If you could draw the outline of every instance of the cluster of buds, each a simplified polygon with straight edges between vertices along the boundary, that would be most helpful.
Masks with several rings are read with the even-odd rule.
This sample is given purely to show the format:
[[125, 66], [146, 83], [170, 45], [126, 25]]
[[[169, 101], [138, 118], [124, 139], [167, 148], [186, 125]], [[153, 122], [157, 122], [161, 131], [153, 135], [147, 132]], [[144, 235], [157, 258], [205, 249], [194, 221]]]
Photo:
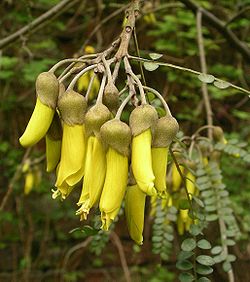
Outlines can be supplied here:
[[[77, 184], [82, 183], [82, 188], [76, 213], [81, 220], [85, 220], [93, 207], [99, 207], [101, 218], [101, 228], [107, 231], [117, 216], [123, 200], [125, 198], [125, 211], [130, 236], [137, 244], [142, 244], [143, 238], [144, 212], [146, 196], [152, 196], [167, 197], [166, 176], [169, 146], [179, 130], [178, 122], [171, 114], [167, 104], [160, 94], [154, 89], [142, 85], [141, 81], [133, 71], [130, 64], [131, 57], [126, 53], [133, 26], [135, 14], [134, 10], [128, 14], [128, 21], [119, 39], [114, 42], [108, 49], [101, 53], [84, 55], [76, 59], [66, 59], [53, 66], [50, 70], [39, 75], [36, 82], [37, 101], [34, 111], [24, 133], [20, 139], [21, 145], [25, 147], [32, 146], [45, 136], [46, 142], [47, 172], [55, 170], [56, 174], [55, 188], [51, 197], [64, 199], [69, 195]], [[164, 106], [166, 115], [160, 118], [155, 108], [147, 102], [145, 90], [154, 94], [160, 99]], [[83, 95], [73, 90], [78, 80], [91, 73], [86, 92]], [[127, 80], [124, 89], [119, 92], [116, 82], [121, 64], [125, 69]], [[121, 116], [124, 109], [129, 102], [133, 105], [128, 122], [122, 121]], [[90, 94], [93, 89], [93, 83], [96, 77], [100, 78], [100, 82], [97, 96], [90, 98]], [[56, 76], [56, 70], [65, 63], [70, 63], [59, 76]], [[111, 55], [119, 45], [119, 47], [114, 56]], [[73, 80], [69, 80], [73, 74]]]

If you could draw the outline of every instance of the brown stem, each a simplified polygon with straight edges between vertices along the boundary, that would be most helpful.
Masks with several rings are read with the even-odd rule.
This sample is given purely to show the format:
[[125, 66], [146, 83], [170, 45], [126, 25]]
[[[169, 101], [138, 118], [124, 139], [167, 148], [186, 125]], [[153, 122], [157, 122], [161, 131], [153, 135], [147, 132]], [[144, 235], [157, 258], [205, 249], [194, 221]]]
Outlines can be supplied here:
[[125, 56], [128, 55], [128, 48], [131, 37], [132, 34], [135, 26], [135, 20], [136, 18], [139, 14], [139, 0], [133, 0], [129, 8], [126, 12], [126, 20], [127, 18], [126, 24], [120, 36], [121, 40], [121, 42], [118, 50], [115, 56], [117, 59], [118, 60], [119, 60]]
[[126, 259], [122, 244], [119, 238], [115, 232], [111, 232], [110, 235], [110, 237], [112, 241], [116, 247], [118, 251], [120, 258], [121, 262], [125, 277], [126, 281], [126, 282], [130, 282], [132, 281], [131, 279], [129, 270]]

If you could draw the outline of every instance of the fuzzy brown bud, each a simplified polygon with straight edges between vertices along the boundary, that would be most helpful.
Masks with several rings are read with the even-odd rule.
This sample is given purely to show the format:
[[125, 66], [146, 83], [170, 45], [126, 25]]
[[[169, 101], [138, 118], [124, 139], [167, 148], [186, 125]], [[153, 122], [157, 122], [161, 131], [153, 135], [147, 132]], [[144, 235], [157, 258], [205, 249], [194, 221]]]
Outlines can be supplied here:
[[121, 154], [128, 156], [129, 154], [129, 146], [131, 142], [131, 131], [128, 125], [127, 124], [116, 119], [107, 122], [103, 124], [100, 130], [101, 137], [105, 144], [111, 147], [116, 150]]
[[101, 104], [97, 104], [90, 108], [86, 114], [85, 118], [85, 122], [86, 130], [87, 135], [90, 135], [94, 133], [97, 136], [99, 133], [101, 126], [111, 118], [111, 114], [109, 110], [105, 105]]
[[168, 147], [171, 143], [178, 132], [179, 131], [179, 127], [178, 123], [174, 117], [170, 116], [164, 116], [156, 121], [156, 123], [154, 129], [153, 143], [152, 146], [155, 147]]
[[38, 97], [43, 104], [55, 110], [57, 102], [59, 93], [59, 83], [56, 77], [53, 73], [47, 72], [42, 72], [44, 73], [39, 74], [36, 80], [36, 92]]
[[129, 121], [130, 127], [132, 131], [133, 136], [136, 136], [145, 131], [153, 126], [158, 118], [157, 112], [154, 107], [153, 107], [149, 105], [141, 105], [133, 110], [131, 113]]
[[111, 112], [115, 113], [119, 107], [119, 91], [116, 86], [112, 83], [109, 82], [106, 86], [104, 90], [103, 100], [103, 104], [108, 107], [108, 108]]
[[87, 107], [87, 103], [84, 97], [78, 93], [72, 90], [67, 90], [60, 98], [58, 102], [58, 106], [61, 116], [62, 120], [67, 124], [73, 126], [71, 125], [79, 124], [83, 124], [86, 111]]

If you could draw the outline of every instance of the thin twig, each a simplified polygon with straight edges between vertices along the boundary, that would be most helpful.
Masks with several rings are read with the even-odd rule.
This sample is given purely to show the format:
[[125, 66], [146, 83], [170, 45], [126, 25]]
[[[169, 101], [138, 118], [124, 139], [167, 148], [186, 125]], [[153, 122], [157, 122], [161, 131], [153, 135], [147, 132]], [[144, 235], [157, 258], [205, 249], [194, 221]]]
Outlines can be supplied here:
[[[199, 52], [200, 58], [201, 70], [203, 74], [207, 74], [207, 68], [205, 52], [202, 31], [202, 14], [200, 10], [198, 10], [197, 13], [196, 20], [197, 36]], [[204, 102], [206, 112], [206, 116], [208, 128], [208, 135], [209, 139], [213, 140], [213, 136], [211, 127], [213, 124], [213, 119], [212, 117], [213, 115], [211, 107], [210, 99], [208, 94], [208, 90], [207, 83], [203, 82], [202, 83], [202, 94]]]
[[124, 272], [125, 278], [127, 282], [131, 282], [132, 281], [130, 275], [129, 269], [127, 263], [123, 248], [123, 247], [119, 238], [115, 232], [111, 232], [110, 235], [110, 237], [117, 249], [119, 254], [122, 266]]
[[245, 42], [241, 41], [232, 30], [227, 27], [225, 23], [218, 18], [213, 14], [207, 10], [201, 7], [197, 4], [195, 3], [191, 0], [178, 0], [181, 2], [186, 5], [186, 7], [192, 11], [196, 14], [197, 11], [200, 10], [202, 14], [205, 21], [206, 21], [226, 38], [230, 44], [234, 49], [242, 54], [249, 63], [250, 61], [250, 49]]
[[8, 36], [0, 41], [0, 49], [6, 47], [12, 43], [19, 39], [26, 34], [29, 33], [36, 28], [36, 29], [44, 23], [44, 22], [53, 17], [58, 16], [62, 13], [65, 7], [69, 8], [76, 4], [76, 3], [80, 1], [81, 0], [62, 0], [56, 5], [45, 13], [40, 16], [30, 23], [19, 30]]
[[4, 208], [9, 198], [13, 191], [14, 187], [14, 186], [16, 182], [20, 176], [22, 172], [22, 169], [23, 165], [28, 157], [31, 151], [31, 147], [27, 149], [22, 159], [21, 163], [17, 168], [8, 186], [7, 192], [6, 192], [5, 196], [4, 196], [0, 206], [0, 210], [1, 212]]
[[141, 98], [141, 104], [143, 105], [147, 104], [146, 97], [145, 99], [145, 94], [143, 88], [143, 86], [141, 82], [138, 77], [133, 73], [135, 72], [133, 72], [128, 59], [127, 57], [124, 57], [124, 61], [126, 73], [130, 75], [137, 84], [137, 86], [138, 86]]
[[94, 72], [91, 77], [89, 83], [85, 97], [86, 101], [88, 101], [90, 93], [91, 93], [91, 88], [92, 90], [93, 83], [96, 77], [97, 76], [95, 72]]
[[[92, 237], [88, 237], [86, 240], [76, 245], [69, 249], [65, 256], [63, 260], [62, 269], [62, 276], [66, 271], [66, 269], [70, 256], [76, 251], [83, 248], [86, 248], [91, 241], [92, 239]], [[63, 276], [61, 280], [62, 281], [64, 281]]]
[[172, 116], [171, 112], [165, 100], [159, 92], [153, 88], [147, 86], [143, 86], [143, 88], [149, 91], [150, 92], [151, 92], [157, 96], [163, 105], [167, 115]]
[[[141, 58], [134, 56], [129, 55], [127, 56], [129, 59], [136, 60], [146, 62], [154, 63], [160, 66], [170, 67], [171, 68], [176, 69], [187, 72], [197, 75], [203, 74], [201, 72], [188, 68], [183, 67], [178, 65], [167, 63], [157, 61], [143, 58]], [[229, 82], [222, 80], [218, 78], [214, 77], [215, 82], [216, 81], [225, 82], [231, 87], [247, 94], [250, 95], [250, 91], [244, 88], [238, 86]]]
[[100, 104], [102, 103], [103, 95], [106, 83], [107, 76], [105, 73], [103, 76], [99, 90], [98, 96], [97, 97], [96, 104]]
[[[87, 72], [93, 69], [98, 65], [96, 64], [92, 65], [91, 65], [85, 68], [76, 75], [73, 79], [69, 85], [67, 89], [70, 90], [68, 89], [73, 89], [75, 85], [75, 84], [79, 78]], [[68, 74], [67, 74], [61, 78], [59, 82], [61, 83], [62, 82], [68, 77]]]

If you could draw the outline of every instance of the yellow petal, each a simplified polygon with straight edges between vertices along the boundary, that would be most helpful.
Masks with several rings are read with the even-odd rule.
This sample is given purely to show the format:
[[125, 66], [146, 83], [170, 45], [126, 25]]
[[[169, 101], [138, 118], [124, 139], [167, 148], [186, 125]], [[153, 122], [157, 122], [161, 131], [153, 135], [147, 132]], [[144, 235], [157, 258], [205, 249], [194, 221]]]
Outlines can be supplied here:
[[152, 166], [151, 147], [151, 143], [152, 137], [150, 128], [140, 134], [133, 137], [132, 142], [132, 151], [131, 162], [133, 174], [140, 189], [146, 194], [151, 196], [157, 193], [154, 187], [154, 181], [155, 177], [154, 176]]
[[25, 176], [24, 192], [25, 195], [28, 195], [32, 189], [34, 185], [34, 181], [35, 179], [33, 174], [30, 170]]
[[162, 197], [166, 196], [167, 192], [166, 183], [166, 176], [168, 157], [168, 147], [164, 148], [152, 148], [152, 162], [153, 172], [155, 176], [155, 179], [154, 184], [155, 182], [155, 187], [158, 191], [160, 196]]
[[61, 150], [61, 140], [55, 140], [51, 139], [47, 134], [46, 137], [46, 156], [47, 168], [47, 172], [49, 172], [53, 171], [56, 167], [60, 160]]
[[184, 222], [182, 221], [182, 217], [181, 219], [180, 214], [177, 219], [177, 227], [178, 233], [179, 235], [183, 235], [184, 233], [184, 227], [185, 229]]
[[[180, 175], [175, 164], [176, 163], [173, 163], [172, 168], [172, 189], [174, 192], [179, 190], [182, 182], [181, 176]], [[184, 168], [183, 166], [179, 166], [180, 169], [183, 174], [184, 172]]]
[[119, 153], [115, 150], [109, 147], [106, 157], [107, 163], [107, 167], [105, 181], [103, 189], [101, 196], [99, 207], [101, 212], [102, 226], [102, 230], [108, 230], [110, 225], [115, 218], [119, 211], [126, 188], [127, 184], [128, 172], [128, 157], [125, 156]]
[[37, 98], [35, 107], [31, 117], [27, 126], [24, 133], [23, 134], [19, 139], [20, 144], [24, 147], [28, 147], [33, 145], [40, 141], [45, 135], [49, 128], [53, 118], [54, 114], [55, 111], [42, 103], [39, 98]]
[[78, 125], [70, 126], [64, 123], [63, 128], [62, 147], [61, 152], [61, 156], [60, 167], [59, 165], [57, 180], [55, 186], [57, 187], [61, 186], [63, 182], [66, 182], [69, 186], [73, 186], [80, 181], [83, 176], [84, 172], [84, 167], [85, 145], [85, 131], [83, 125]]
[[188, 171], [186, 175], [186, 184], [187, 190], [190, 195], [192, 199], [192, 196], [191, 195], [194, 195], [195, 193], [195, 186], [194, 181], [195, 183], [195, 177], [192, 173]]
[[81, 219], [86, 219], [90, 209], [99, 201], [104, 183], [106, 171], [106, 156], [104, 148], [101, 142], [98, 138], [94, 136], [90, 136], [88, 139], [86, 158], [85, 165], [85, 176], [84, 178], [82, 192], [78, 204], [82, 207], [75, 213], [81, 215]]
[[132, 186], [128, 187], [126, 194], [125, 201], [125, 211], [128, 229], [131, 237], [137, 244], [142, 245], [143, 241], [143, 234], [142, 236], [144, 225], [144, 212], [145, 206], [146, 194], [141, 191], [141, 189], [139, 189], [137, 185]]

